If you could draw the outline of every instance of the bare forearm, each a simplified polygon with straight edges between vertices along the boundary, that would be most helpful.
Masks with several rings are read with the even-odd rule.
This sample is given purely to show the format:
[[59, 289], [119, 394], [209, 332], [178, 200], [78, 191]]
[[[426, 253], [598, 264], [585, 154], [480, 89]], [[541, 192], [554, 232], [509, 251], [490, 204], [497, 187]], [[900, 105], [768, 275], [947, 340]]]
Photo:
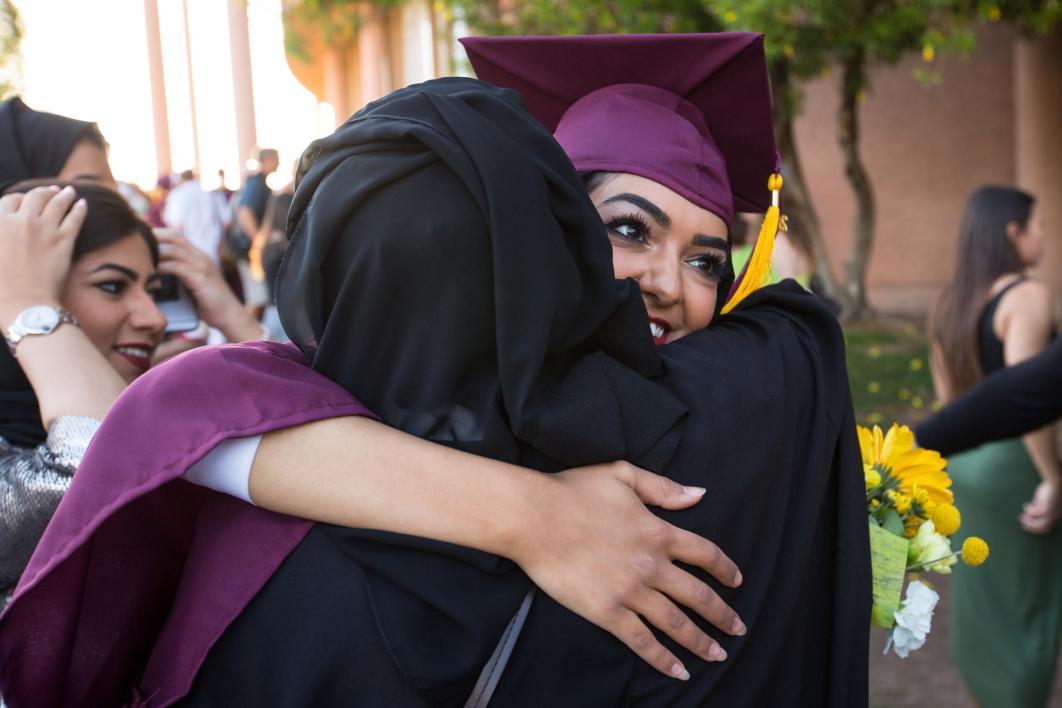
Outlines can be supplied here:
[[549, 486], [547, 476], [522, 468], [433, 444], [365, 418], [348, 417], [327, 420], [267, 434], [263, 438], [252, 467], [249, 484], [250, 496], [257, 505], [279, 512], [349, 527], [367, 528], [418, 535], [510, 557], [530, 511]]
[[1032, 433], [1026, 434], [1022, 439], [1028, 453], [1043, 482], [1053, 483], [1057, 484], [1062, 482], [1062, 471], [1060, 467], [1055, 447], [1053, 426], [1049, 426]]
[[17, 349], [18, 360], [30, 383], [38, 400], [43, 424], [47, 428], [55, 418], [64, 415], [73, 415], [102, 419], [126, 385], [112, 366], [79, 328], [71, 325], [63, 325], [47, 336], [28, 336], [20, 342]]
[[237, 222], [240, 228], [248, 238], [253, 239], [258, 231], [259, 227], [253, 211], [248, 206], [239, 206], [237, 210]]

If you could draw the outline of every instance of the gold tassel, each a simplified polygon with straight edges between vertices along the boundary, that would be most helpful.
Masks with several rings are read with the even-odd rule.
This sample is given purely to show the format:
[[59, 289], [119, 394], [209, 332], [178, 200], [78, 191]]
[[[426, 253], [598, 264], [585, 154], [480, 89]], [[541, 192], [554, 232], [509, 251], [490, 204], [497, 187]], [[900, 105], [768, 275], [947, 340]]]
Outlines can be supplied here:
[[781, 221], [779, 201], [783, 180], [779, 174], [772, 174], [768, 181], [768, 187], [772, 194], [772, 204], [767, 211], [758, 237], [752, 253], [738, 281], [737, 288], [728, 299], [721, 312], [725, 314], [732, 310], [749, 295], [768, 283], [771, 275], [771, 259], [776, 235]]

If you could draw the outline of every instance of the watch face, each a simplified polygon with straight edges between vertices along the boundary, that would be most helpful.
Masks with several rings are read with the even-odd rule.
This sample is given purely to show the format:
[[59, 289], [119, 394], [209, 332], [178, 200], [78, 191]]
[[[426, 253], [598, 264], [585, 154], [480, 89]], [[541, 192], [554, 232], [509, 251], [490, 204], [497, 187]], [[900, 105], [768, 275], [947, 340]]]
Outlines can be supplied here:
[[49, 332], [57, 326], [60, 320], [60, 315], [55, 309], [47, 306], [38, 306], [29, 308], [21, 313], [18, 319], [18, 324], [29, 333], [42, 333]]

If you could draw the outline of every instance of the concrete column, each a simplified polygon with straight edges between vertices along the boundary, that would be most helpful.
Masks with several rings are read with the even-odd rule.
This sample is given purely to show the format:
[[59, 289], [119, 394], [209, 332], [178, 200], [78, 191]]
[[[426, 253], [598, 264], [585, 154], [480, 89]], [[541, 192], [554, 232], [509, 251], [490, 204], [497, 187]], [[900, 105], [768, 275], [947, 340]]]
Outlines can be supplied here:
[[357, 104], [353, 108], [357, 111], [367, 103], [382, 97], [389, 91], [389, 55], [386, 38], [386, 26], [378, 10], [366, 8], [362, 26], [358, 32], [357, 43], [357, 55], [360, 91]]
[[238, 160], [241, 170], [257, 145], [256, 126], [246, 0], [228, 0], [229, 38], [235, 108]]
[[323, 62], [324, 84], [324, 100], [334, 108], [336, 127], [343, 123], [352, 112], [345, 50], [329, 47], [324, 54]]
[[[192, 168], [196, 174], [200, 174], [201, 158], [199, 139], [198, 122], [192, 53], [190, 37], [190, 28], [188, 8], [188, 0], [182, 0], [182, 13], [184, 32], [184, 40], [187, 69], [190, 111], [193, 153], [193, 163]], [[181, 169], [186, 169], [183, 165]]]
[[1038, 275], [1051, 284], [1056, 293], [1062, 293], [1062, 201], [1058, 197], [1062, 192], [1062, 83], [1059, 72], [1062, 65], [1062, 29], [1058, 29], [1046, 36], [1033, 39], [1019, 39], [1016, 46], [1014, 67], [1015, 85], [1015, 118], [1016, 173], [1019, 186], [1037, 196], [1037, 204], [1046, 222], [1048, 235], [1047, 254], [1038, 269]]
[[163, 65], [157, 0], [144, 0], [144, 6], [150, 83], [151, 87], [157, 169], [157, 174], [169, 173], [172, 169], [172, 156], [171, 152]]

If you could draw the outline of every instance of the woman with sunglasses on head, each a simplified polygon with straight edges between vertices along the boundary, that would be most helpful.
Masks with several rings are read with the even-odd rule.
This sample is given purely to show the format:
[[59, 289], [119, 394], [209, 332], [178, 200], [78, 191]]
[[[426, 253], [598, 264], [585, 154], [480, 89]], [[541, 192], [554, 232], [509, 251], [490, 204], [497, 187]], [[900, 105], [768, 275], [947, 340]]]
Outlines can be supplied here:
[[[314, 368], [373, 406], [388, 424], [414, 435], [500, 460], [502, 488], [491, 488], [488, 474], [466, 489], [457, 470], [448, 491], [425, 463], [420, 486], [438, 491], [436, 517], [454, 503], [471, 518], [432, 529], [413, 513], [429, 502], [403, 467], [416, 451], [379, 460], [405, 496], [350, 495], [358, 460], [336, 460], [335, 449], [357, 449], [357, 423], [344, 418], [263, 436], [244, 488], [255, 502], [285, 512], [336, 510], [326, 521], [428, 536], [509, 556], [558, 599], [622, 639], [665, 674], [692, 682], [670, 687], [637, 668], [624, 645], [540, 594], [510, 665], [507, 704], [552, 696], [558, 704], [608, 703], [623, 694], [667, 701], [804, 695], [825, 705], [866, 701], [864, 650], [868, 604], [865, 520], [858, 504], [837, 503], [863, 496], [839, 331], [814, 300], [787, 285], [758, 295], [709, 330], [729, 288], [725, 248], [732, 182], [720, 153], [702, 170], [709, 139], [681, 96], [648, 92], [650, 110], [675, 116], [676, 138], [705, 151], [664, 165], [654, 176], [686, 191], [646, 195], [632, 160], [596, 192], [602, 207], [641, 211], [610, 219], [614, 243], [644, 255], [633, 283], [616, 286], [600, 220], [555, 143], [527, 117], [515, 95], [468, 80], [444, 80], [401, 91], [374, 104], [308, 151], [292, 214], [293, 242], [280, 283], [287, 332], [309, 352]], [[257, 554], [273, 569], [227, 600], [215, 634], [205, 645], [188, 635], [188, 604], [178, 602], [160, 639], [133, 639], [117, 653], [133, 669], [138, 642], [154, 647], [135, 692], [145, 700], [253, 700], [258, 689], [297, 704], [308, 699], [413, 705], [467, 695], [529, 585], [524, 575], [499, 558], [435, 541], [273, 518], [258, 509], [227, 500], [205, 502], [198, 524], [241, 515], [256, 528]], [[634, 510], [612, 528], [618, 538], [632, 525], [671, 541], [662, 562], [652, 543], [641, 554], [592, 557], [578, 548], [581, 530], [601, 549], [614, 549], [594, 526], [645, 476], [597, 474], [526, 475], [515, 463], [546, 471], [623, 457], [671, 476], [710, 480], [714, 495], [652, 530]], [[237, 438], [360, 409], [275, 352], [271, 369], [241, 352], [218, 350], [228, 370], [275, 391], [250, 390], [256, 416], [212, 421], [213, 437], [169, 464], [190, 465], [225, 437]], [[60, 551], [70, 527], [55, 526], [48, 546], [58, 560], [20, 589], [2, 636], [28, 632], [33, 605], [57, 598], [64, 576], [89, 560], [82, 550]], [[696, 565], [713, 566], [688, 529], [725, 542], [747, 561], [743, 592], [708, 592], [707, 575], [670, 565], [690, 548]], [[617, 602], [626, 588], [601, 586], [579, 573], [577, 593], [555, 580], [568, 555], [602, 579], [615, 577], [614, 558], [636, 598], [630, 607]], [[210, 554], [233, 578], [249, 579], [241, 538], [215, 528]], [[719, 600], [720, 595], [754, 617], [748, 636], [711, 640], [667, 598], [693, 608], [728, 633], [744, 635], [744, 628]], [[273, 649], [296, 662], [252, 688], [238, 665], [268, 666]], [[150, 394], [175, 389], [160, 377], [117, 410], [113, 425], [135, 418]], [[752, 60], [751, 76], [764, 69], [753, 38], [739, 36], [727, 51]], [[280, 418], [288, 393], [320, 412]], [[283, 605], [292, 611], [267, 639], [260, 621]], [[299, 595], [300, 576], [321, 578], [316, 600]], [[756, 418], [771, 444], [742, 444]], [[671, 635], [664, 650], [635, 613]], [[99, 520], [99, 534], [131, 521], [118, 513]], [[26, 666], [43, 666], [39, 657], [0, 649]], [[226, 592], [202, 575], [192, 593]], [[716, 660], [688, 672], [676, 657]], [[466, 535], [478, 523], [503, 543]], [[828, 643], [812, 627], [816, 617], [830, 624]], [[362, 662], [361, 656], [391, 656], [385, 667]], [[759, 672], [774, 672], [780, 683], [754, 681]], [[507, 516], [523, 502], [538, 513]], [[297, 458], [307, 474], [285, 476]], [[434, 459], [445, 466], [455, 451], [441, 450]], [[374, 335], [355, 339], [350, 321]], [[114, 691], [130, 678], [110, 674]], [[339, 607], [325, 597], [356, 598]], [[356, 562], [346, 571], [336, 552]], [[313, 648], [288, 645], [313, 637]], [[717, 574], [732, 586], [733, 570]], [[309, 622], [297, 633], [288, 622]], [[850, 582], [852, 595], [834, 593]]]

